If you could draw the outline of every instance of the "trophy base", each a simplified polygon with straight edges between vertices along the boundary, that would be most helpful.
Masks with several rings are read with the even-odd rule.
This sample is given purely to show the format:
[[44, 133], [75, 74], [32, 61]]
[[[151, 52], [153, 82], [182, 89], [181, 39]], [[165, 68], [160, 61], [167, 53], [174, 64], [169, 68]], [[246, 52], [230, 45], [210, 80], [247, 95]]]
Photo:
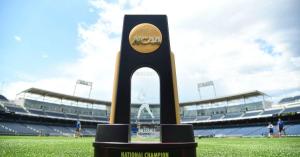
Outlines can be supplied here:
[[194, 142], [193, 128], [192, 125], [183, 124], [179, 125], [173, 124], [161, 124], [161, 143], [130, 143], [130, 124], [98, 124], [97, 128], [96, 139], [93, 144], [94, 148], [94, 156], [97, 157], [196, 157], [196, 151], [197, 143]]
[[93, 143], [95, 149], [94, 154], [95, 157], [196, 157], [196, 151], [197, 143], [192, 142], [190, 143], [130, 143], [110, 142], [94, 142], [94, 145]]

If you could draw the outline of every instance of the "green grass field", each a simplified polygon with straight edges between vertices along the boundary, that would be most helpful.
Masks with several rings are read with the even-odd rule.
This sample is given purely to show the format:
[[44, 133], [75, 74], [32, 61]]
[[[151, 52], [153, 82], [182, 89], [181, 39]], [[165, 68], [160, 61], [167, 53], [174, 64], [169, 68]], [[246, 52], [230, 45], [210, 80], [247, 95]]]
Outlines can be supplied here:
[[[198, 144], [197, 153], [197, 157], [213, 157], [217, 156], [222, 157], [238, 157], [242, 156], [249, 157], [259, 157], [261, 156], [266, 157], [276, 157], [280, 156], [285, 157], [300, 157], [300, 138], [293, 138], [288, 138], [215, 138], [197, 139]], [[0, 136], [0, 157], [93, 157], [93, 150], [92, 143], [95, 138], [80, 138], [76, 139], [71, 137], [34, 137], [12, 136]]]

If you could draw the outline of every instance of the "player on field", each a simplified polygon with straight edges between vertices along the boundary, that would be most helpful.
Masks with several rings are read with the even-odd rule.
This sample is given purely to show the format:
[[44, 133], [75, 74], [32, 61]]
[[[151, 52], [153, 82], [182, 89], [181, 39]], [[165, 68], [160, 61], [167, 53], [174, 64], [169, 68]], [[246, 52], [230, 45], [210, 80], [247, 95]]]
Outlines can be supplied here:
[[78, 120], [77, 119], [76, 126], [76, 130], [75, 135], [76, 139], [78, 137], [80, 137], [81, 125], [80, 121]]
[[278, 133], [279, 137], [281, 137], [283, 132], [284, 132], [284, 122], [279, 118], [277, 123], [279, 134]]
[[267, 127], [269, 130], [268, 138], [269, 137], [271, 137], [272, 136], [274, 131], [274, 127], [272, 123], [270, 121]]

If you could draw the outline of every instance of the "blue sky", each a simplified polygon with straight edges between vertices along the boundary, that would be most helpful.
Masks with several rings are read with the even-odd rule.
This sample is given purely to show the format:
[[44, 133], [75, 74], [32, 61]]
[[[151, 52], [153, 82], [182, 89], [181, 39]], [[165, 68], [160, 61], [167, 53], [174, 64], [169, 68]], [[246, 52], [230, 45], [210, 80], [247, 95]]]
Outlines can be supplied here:
[[34, 80], [55, 75], [56, 71], [54, 70], [57, 66], [66, 62], [74, 62], [80, 55], [77, 48], [79, 42], [77, 28], [79, 23], [83, 23], [88, 24], [96, 21], [97, 16], [89, 11], [90, 5], [88, 1], [73, 1], [69, 0], [63, 1], [56, 1], [46, 0], [40, 1], [28, 0], [24, 1], [16, 0], [11, 0], [7, 1], [1, 1], [0, 10], [1, 27], [0, 32], [0, 64], [1, 62], [0, 70], [2, 75], [0, 82], [6, 82], [17, 81], [23, 75], [25, 75]]
[[[0, 18], [1, 22], [0, 33], [0, 89], [3, 94], [11, 99], [15, 98], [16, 93], [31, 87], [40, 88], [72, 95], [76, 80], [81, 79], [93, 82], [92, 98], [111, 101], [115, 58], [120, 46], [120, 39], [124, 14], [166, 14], [168, 18], [171, 48], [175, 55], [180, 102], [199, 100], [199, 94], [197, 90], [197, 82], [213, 81], [215, 85], [217, 96], [224, 96], [252, 90], [260, 90], [270, 95], [276, 100], [288, 96], [300, 95], [300, 18], [300, 2], [296, 0], [275, 1], [271, 0], [247, 0], [243, 1], [229, 0], [219, 1], [197, 0], [174, 1], [146, 0], [121, 0], [113, 1], [97, 0], [85, 1], [81, 0], [75, 1], [68, 0], [60, 1], [6, 0], [0, 2]], [[134, 78], [132, 100], [137, 101], [138, 94], [142, 91], [146, 93], [146, 101], [153, 102], [159, 102], [158, 90], [159, 86], [156, 74], [148, 69], [141, 69]], [[215, 96], [211, 88], [204, 88], [201, 92], [202, 98], [210, 98]], [[89, 89], [81, 85], [76, 91], [76, 95], [86, 97]]]

